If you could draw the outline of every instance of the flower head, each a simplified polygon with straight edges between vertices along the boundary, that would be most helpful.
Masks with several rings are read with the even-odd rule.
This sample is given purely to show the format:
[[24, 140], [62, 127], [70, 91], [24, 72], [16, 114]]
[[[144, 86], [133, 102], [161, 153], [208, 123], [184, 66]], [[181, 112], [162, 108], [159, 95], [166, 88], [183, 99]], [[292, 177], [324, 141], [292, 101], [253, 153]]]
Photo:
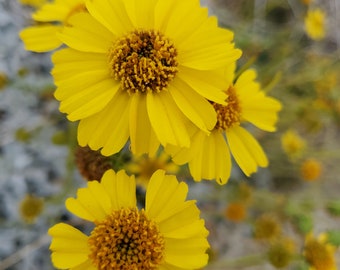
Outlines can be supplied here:
[[60, 111], [66, 113], [71, 121], [80, 120], [78, 131], [78, 141], [81, 146], [89, 145], [94, 150], [101, 149], [102, 155], [111, 155], [121, 150], [130, 137], [130, 148], [134, 154], [155, 153], [160, 145], [171, 144], [187, 148], [190, 144], [190, 138], [185, 125], [188, 121], [207, 133], [216, 124], [216, 114], [208, 99], [218, 103], [225, 103], [226, 94], [221, 90], [228, 84], [223, 75], [228, 65], [232, 65], [240, 55], [240, 51], [234, 48], [232, 41], [233, 33], [225, 29], [219, 28], [215, 17], [208, 17], [207, 9], [200, 7], [198, 0], [171, 0], [167, 1], [155, 0], [143, 0], [139, 1], [127, 0], [86, 1], [87, 13], [78, 13], [70, 18], [71, 27], [65, 27], [59, 38], [70, 48], [55, 52], [53, 59], [55, 66], [52, 72], [57, 86], [55, 96], [60, 102]]
[[328, 243], [327, 242], [327, 234], [320, 234], [318, 238], [314, 237], [311, 233], [306, 235], [304, 251], [303, 253], [306, 260], [310, 265], [312, 270], [336, 270], [337, 268], [334, 256], [335, 248], [336, 247]]
[[188, 149], [181, 149], [170, 147], [167, 148], [168, 152], [172, 154], [175, 162], [180, 164], [188, 162], [191, 174], [196, 181], [203, 179], [211, 180], [215, 178], [218, 183], [222, 184], [226, 183], [229, 178], [231, 170], [231, 161], [230, 152], [243, 172], [248, 176], [257, 171], [258, 166], [265, 167], [268, 165], [268, 160], [261, 146], [257, 141], [241, 124], [245, 122], [249, 122], [261, 129], [267, 131], [275, 131], [275, 126], [278, 118], [277, 114], [281, 107], [281, 103], [275, 99], [266, 95], [260, 88], [259, 84], [255, 82], [256, 74], [255, 70], [247, 70], [238, 78], [235, 84], [231, 84], [225, 91], [227, 95], [226, 104], [212, 103], [217, 115], [217, 122], [209, 135], [196, 129], [192, 133], [192, 146]]
[[318, 179], [319, 178], [322, 171], [322, 166], [320, 162], [314, 159], [306, 159], [302, 164], [300, 168], [301, 175], [304, 180], [307, 181], [314, 181]]
[[292, 260], [295, 252], [295, 245], [293, 241], [291, 239], [282, 237], [283, 238], [279, 238], [273, 242], [272, 242], [268, 251], [268, 259], [271, 264], [277, 268], [280, 268], [287, 267]]
[[[32, 16], [33, 20], [35, 21], [36, 25], [28, 27], [23, 30], [19, 34], [24, 43], [26, 49], [35, 52], [45, 52], [56, 49], [62, 45], [62, 41], [56, 35], [62, 30], [63, 26], [70, 24], [70, 18], [77, 13], [86, 11], [85, 0], [54, 0], [51, 2], [45, 1]], [[35, 0], [37, 3], [42, 1]]]
[[318, 8], [313, 10], [308, 10], [304, 23], [305, 23], [305, 30], [309, 37], [315, 40], [320, 40], [324, 38], [325, 36], [325, 17], [326, 15], [324, 11]]
[[199, 211], [194, 201], [186, 201], [187, 187], [186, 183], [179, 183], [175, 176], [167, 176], [164, 171], [159, 170], [152, 175], [146, 194], [145, 209], [137, 209], [136, 204], [136, 198], [135, 193], [136, 189], [134, 177], [127, 176], [124, 171], [120, 171], [116, 174], [113, 170], [107, 170], [100, 182], [94, 181], [88, 182], [88, 187], [79, 189], [76, 198], [69, 198], [66, 202], [67, 209], [79, 217], [94, 223], [94, 228], [88, 236], [71, 226], [63, 223], [56, 224], [48, 230], [53, 239], [50, 248], [52, 252], [52, 262], [58, 268], [87, 269], [195, 269], [205, 266], [208, 260], [206, 251], [209, 246], [206, 238], [208, 233], [204, 226], [204, 221], [199, 218]]
[[234, 202], [228, 204], [225, 210], [225, 215], [227, 219], [232, 221], [235, 222], [240, 222], [244, 221], [247, 215], [247, 207], [244, 203], [240, 202]]
[[275, 217], [272, 216], [268, 214], [263, 214], [255, 221], [254, 228], [254, 235], [255, 239], [262, 240], [272, 240], [280, 236], [281, 234], [281, 226]]
[[19, 210], [21, 216], [26, 222], [31, 223], [35, 221], [36, 219], [41, 213], [43, 209], [44, 204], [42, 199], [38, 197], [31, 195], [26, 195], [21, 201], [20, 203]]
[[300, 156], [305, 148], [306, 146], [306, 141], [295, 131], [291, 129], [289, 129], [282, 135], [281, 140], [281, 144], [284, 151], [289, 157], [289, 158], [294, 159]]
[[172, 162], [170, 156], [163, 151], [158, 154], [154, 156], [143, 155], [138, 157], [134, 156], [132, 161], [130, 163], [126, 164], [125, 168], [127, 172], [136, 175], [136, 183], [144, 187], [147, 187], [149, 181], [153, 173], [159, 169], [165, 170], [167, 173], [174, 174], [179, 171], [179, 166]]

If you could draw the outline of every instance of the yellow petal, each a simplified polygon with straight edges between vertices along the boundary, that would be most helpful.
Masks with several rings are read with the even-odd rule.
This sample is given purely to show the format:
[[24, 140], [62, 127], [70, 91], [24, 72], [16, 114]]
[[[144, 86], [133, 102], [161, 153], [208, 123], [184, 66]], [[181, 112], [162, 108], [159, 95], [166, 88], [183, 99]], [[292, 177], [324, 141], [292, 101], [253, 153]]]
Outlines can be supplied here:
[[197, 153], [193, 159], [189, 163], [189, 168], [192, 175], [195, 181], [199, 181], [203, 179], [211, 180], [215, 179], [220, 184], [225, 184], [228, 180], [230, 176], [231, 170], [231, 160], [229, 150], [224, 138], [220, 131], [213, 131], [209, 136], [205, 135], [203, 141], [199, 145], [201, 149]]
[[23, 30], [19, 33], [21, 39], [23, 40], [26, 50], [37, 52], [46, 52], [57, 48], [62, 45], [62, 41], [57, 37], [57, 32], [60, 32], [62, 30], [62, 26], [52, 25], [42, 25], [40, 26], [36, 26], [28, 27]]
[[57, 3], [47, 3], [45, 4], [32, 15], [32, 18], [37, 21], [44, 22], [50, 22], [54, 21], [62, 23], [67, 16], [70, 11], [71, 11], [72, 7], [64, 4], [61, 4], [61, 0]]
[[97, 270], [97, 269], [93, 264], [91, 260], [88, 260], [83, 263], [77, 266], [70, 268], [70, 270]]
[[264, 167], [268, 166], [268, 160], [262, 148], [255, 138], [247, 131], [243, 128], [239, 126], [235, 126], [230, 129], [226, 131], [226, 135], [229, 147], [231, 152], [237, 163], [245, 174], [248, 176], [253, 173], [257, 171], [257, 166]]
[[101, 183], [107, 192], [111, 200], [112, 210], [118, 210], [122, 208], [132, 208], [136, 207], [136, 194], [135, 196], [136, 189], [136, 185], [134, 177], [132, 176], [129, 177], [123, 170], [119, 171], [116, 175], [113, 170], [109, 170], [104, 173]]
[[71, 268], [83, 263], [88, 260], [89, 248], [87, 242], [88, 237], [81, 232], [75, 228], [69, 225], [63, 223], [59, 223], [50, 228], [48, 232], [49, 235], [52, 236], [52, 240], [50, 248], [52, 252], [52, 261], [54, 265], [58, 268]]
[[[52, 61], [54, 65], [52, 72], [57, 87], [65, 81], [65, 88], [69, 82], [70, 78], [75, 78], [82, 80], [77, 82], [80, 88], [90, 85], [99, 80], [109, 76], [109, 71], [107, 65], [107, 59], [106, 54], [90, 53], [80, 52], [69, 48], [56, 51], [52, 56]], [[80, 74], [87, 74], [81, 78], [76, 78]], [[95, 76], [89, 76], [89, 72], [95, 73]], [[67, 96], [72, 95], [73, 91], [69, 91]], [[58, 99], [62, 99], [66, 97], [58, 96]]]
[[149, 217], [159, 222], [163, 219], [165, 219], [179, 208], [182, 208], [188, 191], [188, 186], [184, 183], [178, 183], [178, 182], [175, 176], [167, 175], [165, 177], [165, 171], [161, 170], [157, 170], [152, 176], [149, 183], [146, 195], [146, 212]]
[[81, 146], [89, 145], [94, 150], [102, 149], [101, 151], [104, 156], [109, 156], [120, 151], [127, 141], [129, 134], [129, 95], [122, 91], [118, 91], [118, 92], [103, 110], [96, 114], [81, 120], [78, 129], [78, 141]]
[[147, 109], [150, 121], [154, 131], [159, 140], [163, 145], [170, 144], [177, 145], [181, 147], [188, 147], [190, 144], [190, 139], [187, 131], [183, 122], [187, 121], [184, 116], [178, 108], [170, 95], [167, 91], [163, 91], [155, 94], [151, 93], [147, 93]]
[[136, 93], [132, 95], [131, 100], [130, 112], [129, 123], [130, 131], [131, 151], [136, 155], [140, 155], [144, 153], [149, 153], [150, 157], [154, 155], [159, 147], [159, 142], [151, 126], [147, 112], [146, 105], [146, 96], [142, 94]]
[[[196, 220], [184, 225], [182, 223], [179, 227], [179, 225], [176, 226], [176, 228], [172, 228], [169, 226], [162, 226], [162, 230], [161, 231], [164, 236], [168, 238], [178, 239], [193, 238], [200, 236], [207, 236], [208, 232], [206, 228], [204, 227], [204, 223], [205, 223], [203, 219], [198, 219]], [[170, 229], [170, 231], [166, 231], [166, 229]]]
[[215, 110], [211, 104], [204, 98], [197, 93], [190, 87], [185, 83], [179, 79], [175, 79], [169, 87], [169, 92], [173, 98], [176, 104], [186, 117], [196, 125], [200, 129], [207, 132], [212, 129], [215, 125], [217, 120]]
[[132, 2], [130, 1], [123, 1], [119, 0], [115, 1], [105, 0], [99, 1], [87, 1], [86, 6], [89, 12], [93, 17], [116, 37], [119, 37], [133, 30], [134, 28], [132, 23], [127, 12], [124, 2]]
[[165, 255], [165, 262], [173, 265], [187, 269], [196, 269], [204, 267], [208, 261], [208, 255], [204, 253], [209, 246], [209, 244], [205, 238], [191, 238], [182, 240], [176, 239], [166, 239]]
[[189, 68], [180, 65], [178, 74], [178, 78], [186, 83], [199, 94], [209, 100], [216, 102], [220, 104], [226, 104], [226, 100], [227, 96], [224, 90], [228, 88], [230, 84], [230, 80], [227, 80], [226, 74], [224, 70], [208, 71], [202, 71]]
[[[74, 91], [74, 95], [62, 101], [59, 108], [61, 112], [68, 113], [68, 118], [70, 121], [74, 121], [82, 119], [92, 115], [100, 111], [107, 105], [118, 90], [120, 85], [113, 80], [109, 78], [97, 82], [97, 83], [79, 91], [79, 92]], [[73, 80], [69, 85], [78, 85]], [[61, 89], [62, 85], [58, 88]], [[62, 90], [66, 91], [65, 89]]]
[[112, 43], [115, 39], [111, 32], [110, 32], [87, 13], [80, 12], [76, 14], [71, 17], [69, 21], [72, 26], [70, 27], [65, 27], [63, 31], [58, 35], [62, 41], [70, 47], [79, 51], [88, 52], [107, 53]]

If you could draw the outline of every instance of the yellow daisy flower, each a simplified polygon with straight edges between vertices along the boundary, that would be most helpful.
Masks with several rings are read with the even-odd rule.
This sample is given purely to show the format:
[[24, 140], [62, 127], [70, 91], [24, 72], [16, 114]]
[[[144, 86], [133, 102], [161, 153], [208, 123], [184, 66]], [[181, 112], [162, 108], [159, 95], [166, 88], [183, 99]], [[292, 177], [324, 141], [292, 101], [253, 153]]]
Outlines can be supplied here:
[[88, 182], [88, 187], [79, 189], [76, 198], [69, 198], [66, 202], [67, 209], [77, 216], [94, 223], [94, 227], [89, 236], [84, 234], [75, 228], [64, 223], [59, 223], [50, 228], [48, 233], [53, 237], [50, 248], [52, 252], [52, 261], [55, 267], [65, 269], [144, 269], [195, 269], [203, 267], [208, 263], [208, 257], [206, 251], [209, 246], [206, 238], [209, 233], [204, 226], [204, 220], [199, 218], [199, 210], [193, 200], [186, 201], [188, 187], [184, 182], [179, 183], [175, 176], [166, 175], [161, 169], [154, 173], [150, 180], [146, 194], [145, 209], [139, 210], [136, 206], [136, 199], [135, 195], [136, 185], [134, 178], [126, 175], [124, 171], [120, 171], [116, 174], [113, 170], [107, 170], [100, 182], [94, 181]]
[[33, 19], [36, 23], [36, 25], [28, 27], [21, 31], [19, 34], [24, 43], [26, 50], [37, 52], [45, 52], [56, 49], [62, 45], [62, 41], [57, 37], [57, 33], [61, 31], [64, 25], [70, 25], [70, 18], [77, 13], [86, 11], [85, 0], [55, 0], [52, 2], [48, 2], [41, 6], [32, 16]]
[[52, 71], [57, 87], [55, 97], [61, 101], [60, 111], [68, 114], [68, 119], [72, 121], [80, 120], [78, 131], [78, 141], [81, 146], [89, 145], [94, 150], [102, 148], [102, 155], [110, 155], [120, 151], [130, 137], [132, 152], [136, 154], [155, 153], [159, 145], [172, 144], [187, 148], [190, 144], [190, 138], [185, 126], [186, 121], [190, 121], [206, 132], [214, 127], [216, 120], [216, 114], [208, 99], [218, 103], [225, 103], [226, 94], [221, 90], [228, 85], [223, 75], [227, 66], [233, 64], [240, 55], [240, 51], [234, 48], [232, 32], [218, 27], [216, 17], [208, 17], [208, 10], [199, 6], [198, 0], [143, 0], [139, 1], [129, 0], [101, 1], [88, 1], [86, 6], [89, 14], [81, 13], [72, 16], [71, 21], [72, 27], [65, 27], [60, 39], [71, 48], [56, 52], [52, 58], [56, 68]]
[[287, 154], [289, 158], [293, 160], [301, 156], [306, 147], [306, 142], [295, 130], [291, 129], [289, 129], [282, 135], [281, 140], [281, 144], [284, 151]]
[[154, 156], [145, 155], [139, 156], [133, 156], [132, 161], [126, 164], [125, 168], [127, 172], [136, 175], [136, 183], [146, 188], [153, 173], [159, 169], [165, 170], [167, 173], [174, 174], [178, 173], [179, 167], [177, 164], [173, 163], [170, 156], [163, 151], [160, 152], [160, 153]]
[[191, 175], [197, 181], [204, 179], [210, 180], [214, 179], [221, 184], [225, 184], [230, 177], [231, 167], [231, 161], [230, 152], [243, 172], [248, 176], [257, 171], [257, 166], [265, 167], [269, 164], [267, 158], [262, 148], [255, 138], [240, 124], [244, 122], [249, 122], [261, 129], [270, 132], [275, 131], [275, 125], [278, 118], [277, 114], [281, 107], [281, 103], [275, 99], [267, 96], [264, 92], [260, 90], [260, 85], [255, 81], [256, 73], [254, 70], [248, 70], [241, 74], [235, 84], [230, 86], [226, 91], [228, 98], [226, 99], [227, 105], [223, 105], [212, 102], [217, 114], [217, 122], [210, 135], [197, 130], [192, 137], [192, 146], [187, 149], [183, 149], [179, 150], [168, 145], [167, 149], [173, 156], [173, 160], [180, 164], [188, 162]]
[[307, 14], [304, 21], [305, 26], [305, 30], [309, 37], [315, 40], [320, 40], [324, 38], [325, 36], [325, 17], [326, 15], [324, 11], [318, 8], [313, 10], [308, 10]]
[[318, 180], [322, 172], [322, 164], [318, 161], [314, 159], [310, 158], [310, 159], [305, 160], [302, 164], [300, 168], [300, 172], [303, 179], [303, 180], [312, 182]]
[[320, 234], [318, 238], [314, 237], [311, 233], [307, 235], [305, 241], [305, 245], [303, 254], [306, 260], [310, 265], [310, 270], [336, 270], [337, 268], [335, 260], [334, 255], [336, 248], [332, 245], [327, 242], [327, 234]]

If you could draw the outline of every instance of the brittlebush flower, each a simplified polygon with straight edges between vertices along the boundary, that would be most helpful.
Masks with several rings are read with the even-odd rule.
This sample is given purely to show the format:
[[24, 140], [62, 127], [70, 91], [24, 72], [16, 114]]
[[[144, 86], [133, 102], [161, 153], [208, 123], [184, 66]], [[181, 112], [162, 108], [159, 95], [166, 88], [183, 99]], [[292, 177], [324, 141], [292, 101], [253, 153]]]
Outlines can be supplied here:
[[309, 37], [313, 39], [314, 40], [320, 40], [324, 38], [325, 36], [325, 17], [326, 15], [324, 11], [318, 8], [313, 10], [308, 10], [307, 14], [304, 21], [305, 25], [305, 30]]
[[287, 267], [289, 264], [293, 259], [296, 249], [295, 245], [292, 239], [283, 237], [282, 237], [275, 240], [271, 243], [267, 254], [269, 262], [274, 266], [277, 268], [280, 268]]
[[199, 218], [200, 211], [193, 200], [186, 201], [188, 186], [183, 182], [179, 183], [175, 176], [166, 175], [161, 169], [154, 173], [150, 180], [146, 194], [145, 209], [139, 210], [136, 206], [136, 185], [134, 177], [127, 176], [124, 171], [120, 171], [116, 174], [113, 170], [107, 170], [100, 182], [94, 181], [88, 182], [88, 186], [78, 190], [77, 198], [68, 198], [65, 205], [69, 211], [78, 216], [94, 223], [94, 227], [89, 236], [84, 234], [75, 228], [65, 223], [59, 223], [50, 228], [48, 233], [53, 237], [50, 248], [52, 252], [52, 261], [55, 267], [65, 269], [124, 269], [195, 269], [203, 267], [208, 263], [208, 257], [206, 251], [209, 246], [206, 238], [208, 233], [204, 225], [204, 220]]
[[174, 161], [180, 164], [188, 162], [191, 175], [195, 181], [216, 179], [219, 184], [224, 184], [229, 180], [231, 169], [231, 161], [230, 152], [243, 172], [248, 176], [257, 171], [258, 166], [265, 167], [268, 165], [268, 160], [262, 148], [258, 142], [247, 129], [241, 126], [242, 123], [248, 122], [263, 130], [272, 132], [276, 130], [275, 126], [278, 119], [278, 112], [281, 108], [281, 103], [274, 98], [268, 96], [260, 89], [260, 85], [255, 81], [256, 73], [254, 70], [248, 70], [240, 75], [235, 84], [230, 85], [225, 92], [228, 96], [224, 105], [213, 102], [212, 103], [217, 114], [217, 122], [210, 134], [210, 135], [199, 130], [194, 131], [192, 137], [192, 146], [187, 149], [180, 149], [169, 146], [167, 150], [173, 157]]
[[247, 216], [247, 207], [244, 203], [240, 202], [232, 202], [234, 203], [229, 203], [226, 208], [224, 213], [227, 219], [232, 221], [235, 222], [239, 222], [244, 221]]
[[327, 242], [327, 235], [323, 233], [318, 236], [318, 238], [315, 237], [310, 233], [306, 235], [304, 250], [303, 254], [306, 260], [309, 264], [311, 270], [336, 270], [337, 268], [334, 255], [336, 247], [328, 243]]
[[135, 175], [137, 184], [142, 186], [142, 187], [146, 188], [151, 177], [153, 173], [159, 169], [161, 169], [171, 174], [175, 174], [179, 171], [179, 166], [172, 162], [170, 156], [163, 151], [158, 154], [154, 156], [143, 155], [141, 156], [133, 156], [133, 160], [127, 164], [126, 164], [125, 168], [127, 172]]
[[64, 26], [70, 24], [70, 18], [77, 13], [86, 11], [85, 4], [85, 0], [54, 0], [54, 1], [43, 4], [37, 11], [33, 13], [32, 18], [35, 22], [36, 25], [31, 26], [24, 29], [19, 33], [20, 37], [24, 43], [26, 50], [37, 52], [45, 52], [53, 50], [61, 46], [63, 42], [57, 37], [57, 33], [61, 32]]
[[37, 197], [33, 195], [26, 195], [21, 201], [19, 207], [19, 212], [23, 220], [27, 222], [28, 223], [33, 223], [40, 214], [42, 213], [44, 205], [43, 200], [42, 198]]
[[289, 129], [282, 135], [281, 140], [281, 144], [284, 151], [290, 159], [295, 159], [301, 156], [302, 152], [305, 150], [306, 146], [306, 141], [295, 131], [291, 129]]
[[234, 48], [232, 32], [218, 27], [216, 17], [208, 17], [207, 8], [202, 8], [197, 0], [143, 0], [139, 1], [127, 0], [86, 1], [88, 13], [77, 13], [70, 19], [72, 27], [65, 27], [60, 38], [69, 48], [56, 52], [53, 57], [55, 67], [52, 72], [57, 86], [55, 97], [61, 101], [60, 111], [68, 114], [68, 120], [75, 121], [80, 120], [78, 131], [78, 141], [81, 146], [89, 145], [93, 150], [101, 149], [102, 155], [111, 155], [120, 151], [130, 137], [130, 149], [134, 154], [155, 153], [160, 145], [172, 144], [187, 148], [190, 144], [190, 138], [184, 123], [188, 121], [207, 133], [216, 124], [216, 114], [212, 105], [206, 99], [223, 104], [227, 95], [221, 90], [228, 84], [223, 75], [228, 65], [233, 64], [240, 55], [240, 51]]
[[301, 175], [304, 181], [315, 181], [320, 177], [322, 170], [322, 166], [320, 162], [314, 159], [306, 159], [302, 164], [300, 168]]

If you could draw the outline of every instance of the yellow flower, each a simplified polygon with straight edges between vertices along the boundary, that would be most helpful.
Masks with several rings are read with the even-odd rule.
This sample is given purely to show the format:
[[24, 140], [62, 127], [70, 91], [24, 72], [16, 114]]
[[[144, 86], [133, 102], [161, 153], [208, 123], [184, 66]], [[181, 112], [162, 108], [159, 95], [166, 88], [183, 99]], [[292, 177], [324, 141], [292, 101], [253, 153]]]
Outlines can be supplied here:
[[318, 238], [315, 238], [311, 233], [306, 236], [304, 250], [303, 254], [307, 262], [309, 263], [312, 270], [336, 270], [337, 268], [335, 260], [334, 255], [336, 248], [332, 245], [327, 242], [327, 234], [320, 234]]
[[36, 25], [28, 27], [23, 30], [19, 33], [20, 37], [23, 41], [26, 49], [30, 51], [39, 52], [45, 52], [56, 49], [62, 45], [62, 41], [56, 36], [63, 28], [63, 26], [70, 24], [70, 18], [77, 13], [86, 11], [85, 4], [85, 0], [55, 0], [52, 2], [48, 2], [41, 6], [32, 16], [33, 19], [36, 23]]
[[275, 131], [275, 125], [278, 118], [277, 114], [281, 107], [281, 103], [275, 99], [267, 96], [264, 92], [260, 90], [260, 85], [255, 81], [256, 73], [254, 70], [246, 70], [238, 79], [235, 84], [230, 86], [226, 92], [228, 98], [226, 99], [227, 105], [223, 105], [212, 102], [217, 114], [217, 122], [210, 135], [198, 130], [193, 132], [192, 141], [192, 145], [190, 148], [181, 150], [168, 146], [167, 150], [172, 155], [175, 162], [182, 164], [189, 161], [189, 167], [192, 177], [197, 181], [204, 179], [210, 180], [214, 179], [221, 184], [225, 184], [229, 178], [231, 169], [231, 161], [230, 152], [244, 173], [248, 176], [257, 171], [257, 166], [265, 167], [269, 164], [267, 158], [262, 148], [255, 138], [240, 124], [244, 122], [249, 122], [261, 129], [267, 131]]
[[225, 210], [225, 215], [227, 218], [228, 219], [235, 222], [239, 222], [244, 221], [247, 215], [247, 208], [245, 204], [241, 202], [235, 202], [233, 203], [229, 203], [226, 209]]
[[206, 251], [209, 246], [206, 238], [208, 233], [204, 226], [204, 221], [198, 217], [200, 213], [194, 201], [186, 201], [188, 187], [184, 182], [179, 183], [175, 176], [166, 175], [161, 169], [154, 173], [150, 180], [146, 194], [146, 208], [139, 210], [136, 206], [136, 199], [135, 195], [136, 185], [134, 178], [126, 175], [124, 171], [120, 171], [116, 174], [113, 170], [107, 170], [100, 182], [94, 181], [88, 182], [88, 187], [79, 189], [76, 198], [69, 198], [66, 202], [67, 209], [77, 216], [94, 223], [94, 227], [89, 236], [84, 234], [75, 228], [65, 223], [59, 223], [50, 228], [48, 233], [53, 237], [50, 248], [52, 252], [52, 261], [55, 267], [65, 269], [192, 269], [201, 268], [207, 264], [208, 258]]
[[294, 242], [290, 238], [286, 238], [282, 237], [283, 238], [279, 238], [272, 242], [268, 251], [268, 259], [271, 264], [277, 268], [280, 268], [287, 267], [292, 260], [296, 249]]
[[25, 221], [29, 223], [33, 223], [43, 210], [43, 201], [41, 198], [31, 195], [26, 195], [22, 200], [20, 203], [19, 208], [19, 212], [21, 216]]
[[289, 129], [282, 135], [281, 140], [281, 144], [284, 151], [288, 156], [292, 159], [299, 157], [302, 153], [305, 148], [306, 144], [305, 140], [295, 131], [291, 129]]
[[89, 145], [93, 150], [101, 149], [103, 155], [110, 155], [120, 151], [130, 137], [131, 144], [130, 148], [134, 154], [155, 153], [160, 145], [173, 144], [182, 147], [189, 147], [190, 138], [185, 126], [185, 122], [191, 122], [206, 132], [216, 124], [216, 114], [212, 105], [205, 99], [224, 104], [226, 95], [222, 90], [228, 83], [222, 75], [228, 65], [233, 64], [240, 55], [240, 51], [234, 48], [232, 32], [218, 27], [216, 17], [208, 17], [207, 8], [200, 8], [198, 0], [171, 0], [167, 1], [155, 0], [142, 0], [138, 1], [128, 0], [86, 1], [88, 13], [77, 13], [70, 19], [73, 27], [65, 27], [60, 39], [71, 48], [57, 51], [52, 58], [56, 68], [52, 71], [57, 87], [55, 97], [61, 101], [60, 111], [68, 114], [68, 119], [72, 121], [80, 120], [78, 131], [78, 141], [81, 146]]
[[314, 181], [318, 179], [319, 178], [322, 171], [322, 166], [320, 162], [314, 159], [306, 159], [302, 164], [300, 169], [302, 178], [306, 181]]
[[278, 222], [276, 218], [269, 214], [263, 214], [255, 221], [254, 228], [254, 235], [255, 239], [262, 240], [273, 240], [281, 235], [281, 226]]
[[172, 174], [176, 174], [179, 170], [179, 166], [173, 163], [169, 155], [168, 156], [163, 150], [160, 154], [153, 156], [144, 155], [136, 157], [137, 156], [133, 156], [133, 160], [130, 163], [126, 164], [125, 169], [130, 173], [136, 175], [136, 180], [138, 184], [146, 188], [151, 177], [153, 173], [159, 169], [165, 170], [168, 173]]
[[320, 40], [324, 38], [325, 36], [325, 16], [326, 16], [325, 12], [318, 8], [313, 10], [308, 10], [307, 14], [304, 21], [305, 25], [305, 30], [309, 37], [315, 40]]

